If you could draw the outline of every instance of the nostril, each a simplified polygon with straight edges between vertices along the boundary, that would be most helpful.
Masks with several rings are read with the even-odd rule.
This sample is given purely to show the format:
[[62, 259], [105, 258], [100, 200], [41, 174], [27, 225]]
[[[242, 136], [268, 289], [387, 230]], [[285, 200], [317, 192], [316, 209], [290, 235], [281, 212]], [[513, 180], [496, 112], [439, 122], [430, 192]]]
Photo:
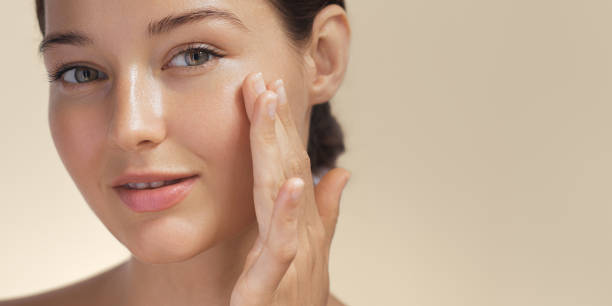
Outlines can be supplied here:
[[138, 143], [137, 147], [142, 148], [152, 147], [156, 145], [157, 144], [153, 141], [149, 140], [142, 140], [142, 141]]

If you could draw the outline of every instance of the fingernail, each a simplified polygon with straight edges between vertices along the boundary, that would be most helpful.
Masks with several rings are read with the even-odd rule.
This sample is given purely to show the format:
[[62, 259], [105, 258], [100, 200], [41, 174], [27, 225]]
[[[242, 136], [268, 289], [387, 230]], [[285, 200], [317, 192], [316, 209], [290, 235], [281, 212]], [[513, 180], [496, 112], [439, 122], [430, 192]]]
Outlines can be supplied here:
[[283, 80], [281, 79], [280, 79], [276, 81], [276, 86], [277, 90], [276, 90], [279, 96], [279, 104], [283, 105], [287, 103], [287, 98]]
[[278, 98], [278, 96], [276, 93], [272, 93], [273, 97], [273, 101], [269, 102], [268, 105], [268, 115], [269, 115], [271, 119], [275, 119], [276, 110]]
[[300, 178], [294, 178], [292, 182], [292, 187], [290, 193], [291, 198], [294, 200], [298, 199], [301, 195], [303, 189], [304, 183], [304, 181]]
[[255, 75], [254, 89], [257, 95], [261, 95], [266, 89], [265, 83], [263, 79], [263, 74], [260, 72]]

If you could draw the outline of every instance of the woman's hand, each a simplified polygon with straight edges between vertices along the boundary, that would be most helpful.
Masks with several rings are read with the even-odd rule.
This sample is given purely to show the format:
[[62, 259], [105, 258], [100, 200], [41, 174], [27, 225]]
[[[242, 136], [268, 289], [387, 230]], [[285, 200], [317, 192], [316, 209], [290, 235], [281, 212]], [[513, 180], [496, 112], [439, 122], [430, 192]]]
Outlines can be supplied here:
[[244, 269], [233, 289], [230, 306], [280, 305], [287, 306], [299, 305], [316, 306], [327, 305], [329, 290], [329, 276], [328, 267], [330, 246], [336, 225], [341, 194], [351, 174], [346, 169], [336, 168], [328, 172], [314, 188], [309, 158], [293, 120], [282, 79], [267, 86], [261, 73], [252, 73], [246, 78], [242, 88], [247, 114], [251, 123], [250, 136], [254, 178], [254, 202], [259, 232], [259, 236], [247, 257]]

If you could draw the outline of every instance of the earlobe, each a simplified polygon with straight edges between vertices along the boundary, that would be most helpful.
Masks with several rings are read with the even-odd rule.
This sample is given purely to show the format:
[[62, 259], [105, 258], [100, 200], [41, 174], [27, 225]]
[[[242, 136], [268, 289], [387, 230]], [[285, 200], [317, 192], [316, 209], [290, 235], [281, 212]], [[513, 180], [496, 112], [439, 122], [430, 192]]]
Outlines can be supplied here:
[[310, 81], [311, 104], [319, 104], [329, 101], [335, 94], [343, 81], [348, 64], [349, 56], [351, 30], [345, 10], [341, 7], [337, 5], [329, 5], [318, 13], [314, 21], [311, 39], [306, 55], [305, 61]]

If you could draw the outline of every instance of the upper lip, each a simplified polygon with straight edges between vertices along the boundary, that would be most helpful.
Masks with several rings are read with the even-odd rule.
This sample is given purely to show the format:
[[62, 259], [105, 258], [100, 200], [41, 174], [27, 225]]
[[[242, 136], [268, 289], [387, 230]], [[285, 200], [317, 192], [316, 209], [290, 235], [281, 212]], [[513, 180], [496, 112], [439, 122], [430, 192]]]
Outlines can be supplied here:
[[166, 181], [197, 176], [197, 174], [193, 173], [177, 173], [157, 172], [127, 172], [118, 177], [111, 183], [113, 187], [119, 187], [128, 183], [148, 183], [160, 181]]

